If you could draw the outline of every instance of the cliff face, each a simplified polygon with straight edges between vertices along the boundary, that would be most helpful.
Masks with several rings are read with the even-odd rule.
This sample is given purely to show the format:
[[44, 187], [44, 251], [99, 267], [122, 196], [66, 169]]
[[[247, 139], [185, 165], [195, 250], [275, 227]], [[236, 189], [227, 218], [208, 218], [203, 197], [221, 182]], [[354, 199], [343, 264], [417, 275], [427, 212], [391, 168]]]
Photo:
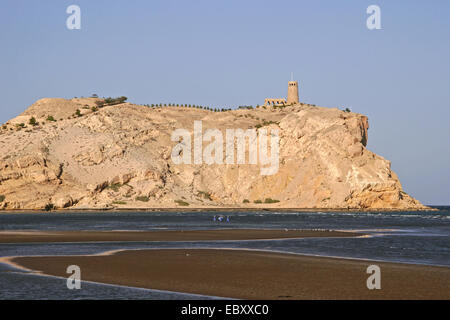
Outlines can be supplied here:
[[[41, 209], [51, 204], [55, 208], [161, 208], [188, 205], [192, 207], [243, 207], [393, 209], [426, 209], [422, 204], [405, 193], [396, 175], [390, 170], [390, 162], [366, 149], [368, 125], [367, 118], [359, 114], [300, 104], [290, 107], [218, 112], [178, 107], [150, 108], [126, 103], [92, 110], [96, 99], [43, 99], [36, 103], [20, 116], [7, 122], [0, 130], [0, 201], [0, 209]], [[170, 156], [176, 143], [170, 139], [174, 130], [182, 128], [192, 132], [195, 121], [202, 121], [203, 129], [220, 129], [225, 137], [225, 129], [243, 129], [256, 128], [257, 132], [279, 130], [279, 169], [274, 175], [260, 175], [260, 165], [244, 164], [175, 164]], [[258, 204], [253, 202], [268, 198], [280, 201], [270, 204]], [[38, 125], [28, 125], [31, 116], [36, 118]], [[50, 114], [56, 121], [45, 121]], [[75, 115], [77, 108], [81, 113]]]

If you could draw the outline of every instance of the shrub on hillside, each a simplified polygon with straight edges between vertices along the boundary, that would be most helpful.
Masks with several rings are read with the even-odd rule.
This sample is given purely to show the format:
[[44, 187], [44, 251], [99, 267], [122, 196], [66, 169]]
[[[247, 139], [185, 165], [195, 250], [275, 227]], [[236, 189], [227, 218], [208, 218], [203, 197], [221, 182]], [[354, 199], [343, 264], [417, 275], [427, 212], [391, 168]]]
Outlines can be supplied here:
[[137, 198], [136, 196], [136, 201], [147, 202], [149, 201], [149, 198], [146, 196], [138, 196]]
[[128, 98], [124, 96], [120, 96], [122, 97], [113, 98], [109, 97], [104, 99], [104, 101], [105, 105], [112, 106], [110, 105], [115, 105], [124, 103]]
[[105, 101], [103, 100], [99, 100], [95, 102], [95, 103], [98, 108], [100, 108], [104, 106], [105, 106]]
[[202, 197], [205, 199], [210, 200], [208, 201], [212, 201], [211, 193], [203, 191], [199, 191], [197, 194], [197, 196]]
[[175, 200], [174, 202], [181, 206], [189, 206], [189, 203], [186, 202], [182, 200]]
[[122, 184], [118, 183], [114, 183], [116, 184], [112, 184], [106, 188], [111, 189], [115, 192], [118, 192], [119, 190], [122, 186]]

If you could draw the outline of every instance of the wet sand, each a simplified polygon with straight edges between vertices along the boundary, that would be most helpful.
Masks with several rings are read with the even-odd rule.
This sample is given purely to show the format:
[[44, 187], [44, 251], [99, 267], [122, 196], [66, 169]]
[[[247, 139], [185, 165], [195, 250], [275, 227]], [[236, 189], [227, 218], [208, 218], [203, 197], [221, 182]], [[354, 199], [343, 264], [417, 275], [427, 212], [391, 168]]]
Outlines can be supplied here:
[[0, 243], [21, 243], [86, 242], [139, 241], [205, 241], [228, 240], [251, 240], [274, 239], [300, 238], [321, 237], [348, 237], [365, 236], [361, 233], [337, 231], [317, 230], [288, 230], [240, 229], [222, 229], [218, 230], [204, 230], [172, 231], [68, 231], [40, 232], [34, 231], [0, 231]]
[[[153, 250], [129, 250], [93, 256], [35, 257], [23, 257], [9, 258], [9, 262], [50, 275], [67, 277], [66, 268], [70, 265], [78, 265], [81, 269], [81, 280], [138, 287], [243, 299], [450, 299], [450, 268], [346, 259], [309, 256], [249, 250], [205, 249], [157, 249]], [[368, 290], [366, 284], [369, 274], [366, 273], [367, 267], [373, 263], [381, 267], [381, 290]]]

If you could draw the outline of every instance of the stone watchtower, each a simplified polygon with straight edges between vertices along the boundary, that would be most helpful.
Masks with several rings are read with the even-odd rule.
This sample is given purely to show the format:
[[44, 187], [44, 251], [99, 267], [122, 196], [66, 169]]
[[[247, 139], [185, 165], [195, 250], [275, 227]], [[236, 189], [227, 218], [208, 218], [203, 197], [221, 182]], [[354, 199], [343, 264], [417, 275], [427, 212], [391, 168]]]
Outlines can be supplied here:
[[293, 75], [291, 75], [291, 81], [288, 82], [288, 89], [287, 100], [283, 98], [266, 98], [265, 101], [264, 105], [274, 106], [277, 105], [285, 105], [298, 104], [299, 102], [299, 98], [298, 83], [297, 81], [293, 81]]
[[298, 86], [298, 82], [296, 81], [289, 81], [288, 84], [287, 105], [294, 104], [300, 103], [299, 102], [299, 97]]

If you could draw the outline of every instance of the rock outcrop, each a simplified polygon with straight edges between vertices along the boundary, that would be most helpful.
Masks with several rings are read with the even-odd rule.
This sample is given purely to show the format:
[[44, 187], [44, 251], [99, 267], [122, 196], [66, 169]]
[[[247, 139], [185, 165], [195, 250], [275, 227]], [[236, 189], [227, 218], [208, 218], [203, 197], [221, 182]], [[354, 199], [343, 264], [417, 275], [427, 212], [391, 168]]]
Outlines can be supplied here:
[[[396, 175], [390, 170], [390, 162], [366, 149], [368, 137], [368, 119], [360, 114], [302, 104], [281, 108], [263, 108], [218, 112], [182, 107], [151, 108], [127, 103], [96, 109], [96, 99], [42, 99], [16, 118], [9, 121], [0, 128], [0, 209], [42, 209], [46, 208], [67, 209], [150, 208], [199, 207], [244, 207], [350, 209], [370, 210], [375, 209], [427, 209], [422, 204], [404, 192]], [[261, 175], [259, 165], [245, 164], [175, 164], [171, 158], [172, 149], [178, 143], [170, 140], [174, 130], [181, 128], [193, 131], [194, 120], [202, 120], [203, 130], [210, 128], [222, 130], [229, 128], [278, 130], [280, 141], [279, 171], [272, 175]], [[37, 124], [29, 124], [30, 117], [36, 118]]]

